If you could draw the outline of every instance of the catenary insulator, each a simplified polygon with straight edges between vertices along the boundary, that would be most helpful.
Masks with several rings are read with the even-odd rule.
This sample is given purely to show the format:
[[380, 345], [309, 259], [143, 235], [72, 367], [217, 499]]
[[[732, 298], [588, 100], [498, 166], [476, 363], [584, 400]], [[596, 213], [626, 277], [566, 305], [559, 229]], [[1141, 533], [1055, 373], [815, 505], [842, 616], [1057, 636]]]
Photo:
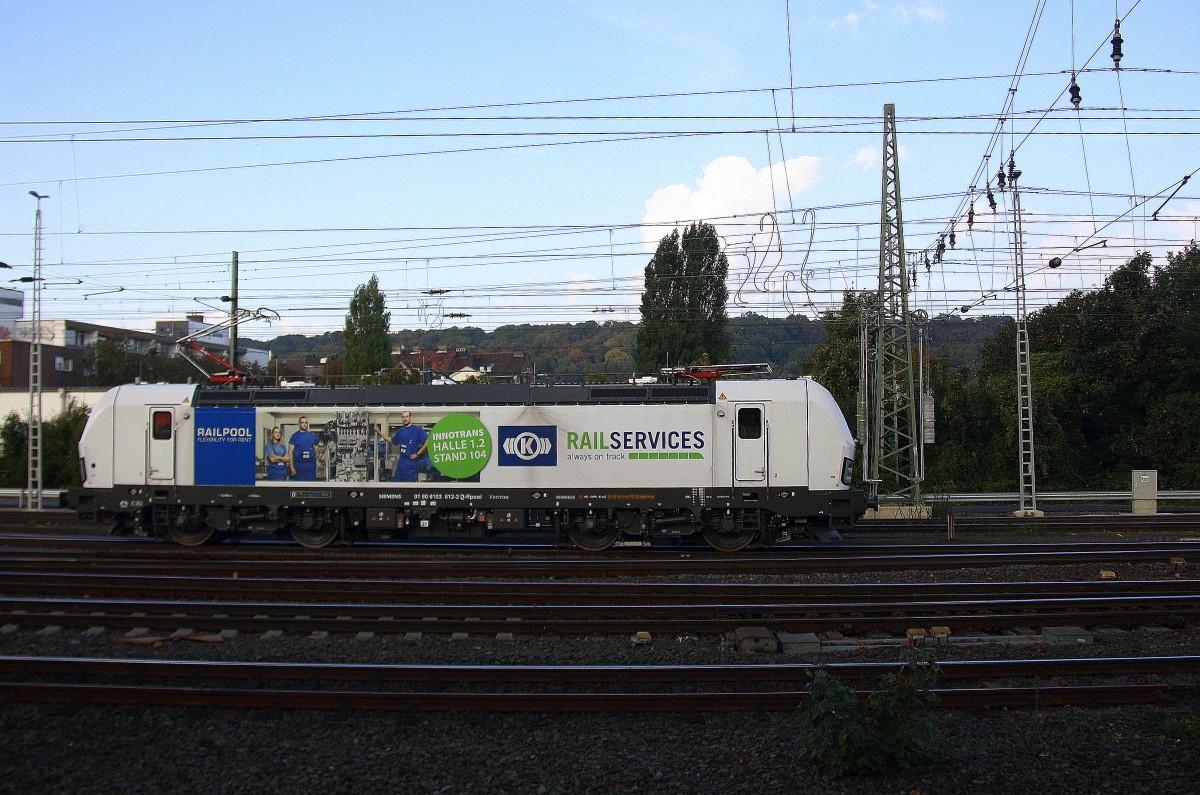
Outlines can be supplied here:
[[956, 233], [953, 225], [948, 235], [949, 247], [954, 250], [956, 243]]
[[997, 173], [998, 188], [1000, 191], [1004, 191], [1006, 187], [1006, 174], [1005, 176], [1003, 164]]
[[995, 213], [997, 208], [997, 204], [993, 193], [989, 186], [986, 192], [986, 196], [990, 206], [991, 212]]
[[1015, 154], [1010, 154], [1010, 159], [1008, 165], [1008, 179], [1011, 186], [1015, 189], [1016, 182], [1023, 172], [1015, 167]]
[[1121, 60], [1123, 56], [1122, 49], [1123, 39], [1120, 33], [1119, 22], [1119, 17], [1114, 24], [1114, 34], [1111, 41], [1112, 45], [1112, 52], [1111, 57], [1114, 63], [1114, 68], [1119, 69]]
[[975, 215], [974, 207], [973, 202], [969, 208], [968, 212], [967, 221], [968, 231], [972, 231]]
[[1069, 87], [1070, 99], [1076, 110], [1079, 110], [1081, 103], [1081, 90], [1076, 81], [1076, 77], [1073, 73], [1071, 83]]

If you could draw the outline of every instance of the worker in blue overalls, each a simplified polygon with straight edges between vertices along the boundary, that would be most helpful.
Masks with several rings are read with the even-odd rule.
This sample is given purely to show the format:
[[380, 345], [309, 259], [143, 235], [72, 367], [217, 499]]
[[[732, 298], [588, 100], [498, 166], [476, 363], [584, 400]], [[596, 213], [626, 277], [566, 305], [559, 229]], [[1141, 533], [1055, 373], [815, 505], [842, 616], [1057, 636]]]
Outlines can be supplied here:
[[402, 482], [417, 482], [420, 467], [430, 465], [426, 453], [428, 434], [422, 426], [412, 424], [411, 412], [406, 411], [401, 414], [402, 425], [392, 437], [392, 444], [397, 447], [398, 455], [392, 480]]
[[282, 442], [282, 429], [276, 425], [271, 431], [269, 440], [265, 445], [264, 450], [266, 461], [266, 473], [269, 481], [286, 481], [289, 472], [290, 458], [287, 447]]
[[299, 418], [299, 430], [293, 433], [289, 439], [290, 472], [293, 480], [304, 481], [316, 481], [316, 448], [321, 438], [317, 434], [309, 430], [308, 418], [303, 416]]

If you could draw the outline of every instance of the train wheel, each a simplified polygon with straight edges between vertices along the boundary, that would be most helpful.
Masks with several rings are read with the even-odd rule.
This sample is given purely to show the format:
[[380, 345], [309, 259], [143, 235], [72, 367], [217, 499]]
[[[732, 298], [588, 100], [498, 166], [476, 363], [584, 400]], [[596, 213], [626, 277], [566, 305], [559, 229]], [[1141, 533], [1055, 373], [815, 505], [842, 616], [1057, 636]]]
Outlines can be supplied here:
[[215, 528], [206, 523], [194, 524], [196, 525], [182, 524], [172, 524], [168, 529], [168, 535], [175, 543], [187, 547], [197, 547], [207, 543], [212, 539], [215, 533]]
[[293, 526], [290, 531], [294, 540], [305, 548], [318, 549], [328, 546], [336, 540], [339, 534], [337, 524], [331, 521], [323, 524], [307, 528]]
[[574, 545], [582, 550], [590, 552], [598, 552], [606, 550], [614, 544], [619, 534], [615, 529], [602, 531], [597, 529], [587, 530], [574, 529], [568, 532], [568, 536]]
[[584, 521], [577, 521], [568, 532], [568, 536], [574, 545], [582, 550], [590, 552], [598, 552], [606, 550], [614, 544], [619, 535], [619, 531], [615, 526], [589, 523]]
[[712, 548], [720, 552], [729, 553], [741, 551], [753, 542], [757, 534], [757, 529], [732, 530], [724, 533], [715, 528], [706, 528], [703, 532], [704, 539]]

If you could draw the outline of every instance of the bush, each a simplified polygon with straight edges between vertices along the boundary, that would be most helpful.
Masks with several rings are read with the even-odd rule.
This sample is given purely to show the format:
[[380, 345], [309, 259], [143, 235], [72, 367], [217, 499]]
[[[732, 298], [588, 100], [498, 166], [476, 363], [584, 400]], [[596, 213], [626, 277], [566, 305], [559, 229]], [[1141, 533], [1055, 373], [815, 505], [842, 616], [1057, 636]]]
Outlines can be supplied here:
[[[79, 486], [81, 477], [78, 459], [78, 443], [89, 415], [89, 409], [72, 401], [66, 409], [42, 424], [42, 483], [44, 489], [63, 489]], [[29, 423], [12, 411], [0, 424], [0, 488], [25, 488], [28, 484], [28, 449]]]
[[910, 766], [918, 754], [936, 740], [936, 728], [923, 709], [937, 698], [930, 690], [939, 672], [931, 652], [917, 650], [912, 653], [898, 671], [884, 675], [874, 689], [862, 699], [824, 666], [813, 672], [810, 695], [799, 707], [801, 722], [801, 759], [822, 766], [836, 777], [854, 773], [877, 773], [899, 766]]

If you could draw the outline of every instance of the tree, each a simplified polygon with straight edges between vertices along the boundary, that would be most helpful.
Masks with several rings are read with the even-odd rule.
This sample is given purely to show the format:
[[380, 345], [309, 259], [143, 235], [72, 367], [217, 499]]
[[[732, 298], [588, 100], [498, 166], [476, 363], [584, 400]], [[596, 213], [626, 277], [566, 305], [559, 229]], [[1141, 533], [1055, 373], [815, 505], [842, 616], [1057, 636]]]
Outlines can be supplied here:
[[85, 380], [88, 385], [108, 387], [139, 381], [182, 383], [199, 376], [199, 372], [180, 356], [163, 356], [155, 354], [138, 354], [129, 350], [127, 341], [119, 338], [106, 338], [96, 342], [90, 349], [85, 369]]
[[857, 395], [860, 372], [860, 317], [864, 311], [869, 311], [875, 294], [845, 291], [841, 310], [822, 312], [822, 320], [826, 333], [826, 340], [816, 347], [806, 364], [805, 372], [832, 392], [852, 428], [857, 414]]
[[728, 263], [714, 226], [704, 223], [688, 225], [681, 236], [678, 229], [663, 238], [645, 270], [645, 283], [641, 306], [642, 323], [636, 338], [636, 365], [640, 372], [653, 372], [664, 366], [685, 365], [706, 359], [715, 363], [728, 361], [731, 353], [726, 312]]
[[[57, 489], [79, 487], [81, 474], [78, 456], [78, 443], [89, 415], [89, 409], [72, 401], [61, 413], [42, 424], [43, 436], [42, 481], [45, 488]], [[28, 423], [12, 411], [0, 424], [0, 486], [7, 488], [22, 488], [28, 485]]]
[[344, 334], [345, 344], [345, 357], [342, 370], [345, 374], [351, 376], [374, 373], [391, 367], [391, 344], [389, 336], [390, 313], [386, 308], [385, 297], [379, 289], [377, 276], [373, 275], [367, 283], [356, 288], [346, 318]]

